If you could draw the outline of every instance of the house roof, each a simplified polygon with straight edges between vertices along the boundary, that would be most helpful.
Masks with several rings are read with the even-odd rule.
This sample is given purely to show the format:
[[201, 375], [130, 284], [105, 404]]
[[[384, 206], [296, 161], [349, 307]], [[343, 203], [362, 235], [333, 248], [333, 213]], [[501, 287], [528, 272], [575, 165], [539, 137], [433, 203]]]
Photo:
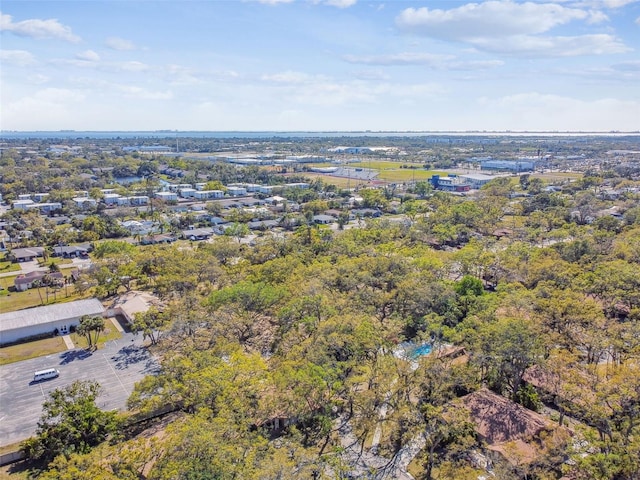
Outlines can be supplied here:
[[32, 247], [28, 248], [19, 248], [11, 250], [11, 255], [15, 258], [23, 258], [39, 256], [43, 255], [44, 251], [44, 247]]
[[488, 444], [493, 445], [516, 440], [527, 439], [550, 427], [550, 422], [540, 415], [495, 393], [483, 388], [460, 399], [470, 411], [472, 419], [476, 426], [476, 431], [485, 439]]
[[14, 285], [30, 284], [35, 281], [43, 278], [48, 275], [52, 278], [57, 278], [59, 279], [64, 278], [61, 272], [51, 272], [33, 271], [25, 274], [18, 275], [14, 281]]
[[55, 254], [60, 255], [77, 253], [88, 252], [88, 246], [57, 246], [53, 248]]
[[102, 315], [105, 310], [102, 304], [99, 300], [93, 298], [32, 308], [5, 313], [0, 314], [0, 332], [13, 330], [25, 327], [40, 325], [62, 320], [78, 318], [84, 315]]

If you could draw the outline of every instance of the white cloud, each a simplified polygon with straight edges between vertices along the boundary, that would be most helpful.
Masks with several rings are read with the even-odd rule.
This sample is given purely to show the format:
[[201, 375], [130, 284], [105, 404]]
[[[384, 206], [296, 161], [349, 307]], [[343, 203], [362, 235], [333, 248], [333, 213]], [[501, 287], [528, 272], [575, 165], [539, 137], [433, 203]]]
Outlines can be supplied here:
[[332, 6], [340, 8], [347, 8], [352, 6], [356, 4], [358, 0], [319, 0], [321, 1], [315, 0], [314, 3], [321, 3], [325, 5]]
[[[629, 4], [638, 2], [639, 0], [573, 0], [572, 5], [580, 7], [586, 7], [600, 9], [615, 9], [623, 7]], [[569, 0], [562, 0], [567, 1]]]
[[640, 61], [629, 61], [613, 65], [612, 67], [614, 70], [630, 72], [640, 72]]
[[454, 40], [467, 40], [480, 37], [506, 37], [514, 35], [539, 34], [574, 20], [588, 20], [592, 15], [584, 10], [564, 7], [553, 3], [542, 4], [529, 2], [523, 3], [515, 3], [509, 0], [501, 1], [492, 0], [484, 3], [470, 3], [450, 10], [430, 9], [426, 7], [405, 9], [396, 19], [396, 24], [401, 30], [410, 31], [432, 37]]
[[265, 74], [260, 77], [263, 81], [281, 84], [300, 85], [304, 85], [315, 82], [327, 80], [326, 78], [321, 76], [314, 76], [302, 72], [290, 71], [283, 72], [272, 74]]
[[26, 66], [31, 65], [35, 62], [34, 56], [30, 52], [22, 50], [0, 50], [0, 61], [4, 63], [18, 66], [22, 67]]
[[75, 59], [54, 59], [50, 62], [57, 65], [80, 67], [78, 68], [90, 68], [108, 72], [121, 72], [140, 73], [149, 71], [152, 68], [147, 64], [137, 61], [113, 62], [101, 62], [90, 60], [91, 55], [90, 54], [86, 56], [88, 57], [81, 59], [77, 54]]
[[635, 21], [636, 24], [639, 25], [640, 25], [640, 17], [638, 17]]
[[513, 125], [519, 125], [518, 130], [594, 131], [629, 130], [637, 128], [638, 114], [640, 110], [640, 102], [613, 98], [604, 98], [591, 101], [549, 94], [543, 94], [536, 92], [530, 92], [495, 98], [479, 98], [479, 104], [486, 113], [487, 117], [500, 118], [502, 123], [491, 127], [495, 129], [513, 129]]
[[0, 13], [0, 31], [5, 31], [14, 33], [15, 35], [37, 39], [59, 39], [75, 43], [81, 40], [77, 35], [73, 34], [71, 28], [62, 24], [56, 19], [49, 19], [45, 20], [37, 19], [30, 19], [17, 22], [13, 22], [13, 16]]
[[121, 51], [126, 51], [133, 50], [136, 48], [133, 42], [119, 37], [108, 37], [105, 42], [105, 46], [111, 49]]
[[31, 95], [23, 97], [9, 103], [2, 105], [3, 128], [19, 130], [44, 130], [56, 128], [75, 128], [77, 118], [74, 113], [74, 108], [80, 105], [85, 101], [86, 97], [82, 92], [68, 89], [54, 88], [46, 88], [37, 91]]
[[516, 3], [509, 0], [491, 0], [480, 4], [472, 3], [448, 10], [421, 8], [407, 8], [396, 19], [396, 24], [400, 30], [439, 39], [467, 43], [479, 49], [498, 53], [515, 54], [531, 56], [560, 56], [593, 55], [625, 52], [630, 50], [619, 38], [608, 34], [601, 34], [570, 36], [546, 36], [540, 35], [556, 27], [578, 20], [588, 23], [598, 23], [608, 20], [607, 16], [600, 11], [569, 8], [553, 3]]
[[80, 52], [75, 55], [75, 58], [82, 61], [93, 62], [97, 62], [101, 59], [100, 58], [99, 54], [92, 50], [85, 50], [87, 51]]
[[560, 57], [586, 55], [598, 55], [622, 53], [632, 50], [619, 39], [609, 34], [594, 34], [592, 35], [570, 36], [559, 36], [555, 37], [543, 36], [521, 35], [509, 37], [508, 41], [498, 38], [479, 38], [470, 43], [480, 49], [492, 52], [535, 57], [548, 56]]
[[356, 56], [357, 55], [346, 55], [342, 58], [349, 63], [371, 65], [435, 65], [447, 60], [451, 60], [456, 57], [449, 55], [422, 53], [401, 52], [396, 54], [382, 55]]
[[102, 96], [106, 94], [115, 94], [129, 99], [152, 100], [170, 100], [174, 98], [172, 90], [152, 90], [133, 85], [119, 83], [88, 77], [74, 77], [70, 79], [74, 84], [83, 89], [87, 94], [98, 95]]
[[27, 80], [31, 83], [37, 85], [47, 83], [50, 79], [51, 78], [47, 76], [42, 74], [32, 74], [27, 77]]
[[294, 1], [295, 0], [255, 0], [259, 3], [271, 5], [275, 5], [283, 3], [290, 3]]
[[349, 63], [357, 64], [391, 66], [418, 65], [424, 65], [434, 69], [447, 70], [476, 70], [492, 68], [504, 65], [504, 62], [500, 60], [482, 60], [464, 61], [456, 60], [456, 57], [452, 55], [404, 52], [395, 54], [385, 55], [358, 56], [354, 55], [346, 55], [342, 58]]

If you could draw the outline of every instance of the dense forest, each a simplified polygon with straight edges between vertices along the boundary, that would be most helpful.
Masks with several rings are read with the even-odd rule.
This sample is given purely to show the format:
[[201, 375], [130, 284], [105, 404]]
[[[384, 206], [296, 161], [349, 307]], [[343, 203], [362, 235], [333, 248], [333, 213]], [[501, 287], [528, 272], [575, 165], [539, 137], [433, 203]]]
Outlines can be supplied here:
[[[39, 478], [76, 479], [346, 478], [358, 471], [359, 478], [393, 478], [398, 459], [418, 441], [422, 447], [410, 467], [418, 478], [476, 478], [482, 471], [470, 460], [484, 445], [461, 398], [485, 388], [532, 410], [542, 411], [569, 433], [542, 438], [534, 461], [492, 461], [492, 470], [500, 478], [526, 478], [635, 479], [640, 471], [640, 325], [640, 225], [636, 207], [628, 208], [624, 218], [601, 217], [589, 224], [569, 216], [569, 201], [560, 194], [537, 193], [514, 205], [510, 200], [511, 180], [492, 181], [474, 201], [439, 193], [412, 202], [406, 221], [368, 220], [355, 228], [337, 232], [306, 224], [289, 236], [263, 235], [250, 245], [223, 236], [210, 243], [137, 248], [116, 240], [105, 242], [96, 252], [98, 266], [93, 279], [99, 294], [109, 295], [123, 286], [108, 284], [111, 278], [127, 277], [127, 286], [155, 291], [166, 305], [138, 317], [135, 326], [148, 338], [163, 368], [137, 385], [129, 401], [129, 414], [109, 421], [94, 443], [107, 440], [93, 451], [85, 443], [67, 444], [40, 456], [46, 466]], [[136, 436], [130, 420], [168, 412], [176, 415], [160, 435]], [[375, 454], [390, 461], [376, 470], [357, 471], [357, 456], [344, 444], [349, 438], [364, 455], [376, 435]], [[431, 354], [411, 359], [396, 353], [402, 342], [432, 345]], [[27, 448], [33, 455], [50, 432], [43, 428]], [[509, 234], [493, 235], [496, 226], [513, 221]], [[519, 210], [520, 226], [505, 214], [510, 208]]]

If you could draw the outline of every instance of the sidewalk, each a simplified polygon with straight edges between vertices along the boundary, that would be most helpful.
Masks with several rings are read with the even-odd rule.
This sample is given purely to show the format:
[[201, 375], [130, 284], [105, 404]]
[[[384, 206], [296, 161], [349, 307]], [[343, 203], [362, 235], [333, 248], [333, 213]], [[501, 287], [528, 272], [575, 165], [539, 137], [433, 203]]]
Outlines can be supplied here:
[[65, 343], [67, 350], [72, 350], [76, 347], [75, 346], [69, 335], [63, 335], [62, 338]]

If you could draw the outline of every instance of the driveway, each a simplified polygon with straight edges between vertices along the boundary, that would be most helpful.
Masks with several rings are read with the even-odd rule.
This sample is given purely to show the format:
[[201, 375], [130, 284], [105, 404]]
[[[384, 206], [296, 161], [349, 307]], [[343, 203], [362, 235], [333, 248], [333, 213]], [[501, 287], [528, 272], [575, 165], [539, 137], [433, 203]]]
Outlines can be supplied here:
[[[158, 364], [142, 344], [142, 336], [125, 332], [120, 339], [107, 342], [103, 348], [92, 353], [80, 349], [76, 349], [2, 366], [0, 366], [0, 446], [22, 441], [35, 433], [38, 421], [42, 412], [42, 404], [52, 390], [69, 385], [76, 380], [96, 380], [102, 385], [102, 392], [96, 401], [98, 406], [104, 410], [125, 410], [126, 401], [133, 389], [135, 383], [147, 375], [158, 372]], [[32, 383], [34, 371], [53, 367], [58, 368], [60, 377], [38, 383]]]

